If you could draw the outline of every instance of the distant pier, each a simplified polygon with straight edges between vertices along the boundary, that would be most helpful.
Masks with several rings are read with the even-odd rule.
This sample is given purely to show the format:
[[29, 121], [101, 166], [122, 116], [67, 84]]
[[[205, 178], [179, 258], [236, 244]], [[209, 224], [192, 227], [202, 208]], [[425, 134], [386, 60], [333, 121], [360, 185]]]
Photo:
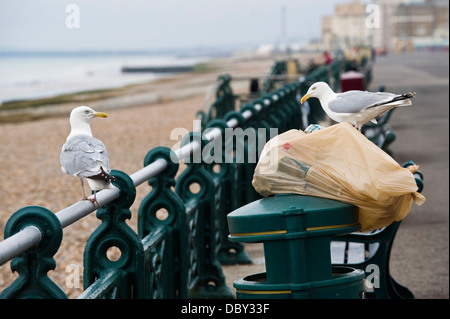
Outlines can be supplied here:
[[122, 72], [125, 73], [175, 73], [190, 72], [194, 71], [194, 66], [161, 66], [147, 67], [143, 66], [141, 67], [138, 66], [134, 67], [122, 67]]

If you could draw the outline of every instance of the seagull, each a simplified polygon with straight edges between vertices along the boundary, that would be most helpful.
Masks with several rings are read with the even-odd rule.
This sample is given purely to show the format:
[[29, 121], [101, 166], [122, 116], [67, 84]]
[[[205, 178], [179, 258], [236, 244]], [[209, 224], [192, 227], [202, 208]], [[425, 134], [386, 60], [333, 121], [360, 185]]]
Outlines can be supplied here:
[[311, 97], [318, 98], [322, 107], [328, 116], [333, 120], [337, 122], [351, 122], [359, 131], [362, 125], [370, 121], [376, 124], [376, 118], [390, 109], [396, 107], [410, 105], [412, 104], [411, 99], [415, 96], [416, 92], [411, 92], [404, 94], [396, 94], [385, 92], [373, 92], [353, 90], [340, 93], [334, 93], [327, 83], [323, 82], [316, 82], [310, 87], [308, 91], [301, 99], [301, 104]]
[[[96, 198], [96, 192], [103, 189], [115, 187], [110, 183], [115, 180], [115, 177], [110, 175], [109, 160], [105, 146], [102, 141], [92, 136], [92, 132], [90, 126], [90, 122], [94, 117], [106, 118], [108, 114], [94, 111], [92, 108], [85, 106], [80, 106], [75, 108], [71, 111], [70, 118], [71, 130], [64, 145], [63, 144], [60, 156], [61, 170], [65, 173], [79, 178], [80, 180], [83, 196], [81, 200], [88, 200], [97, 205], [100, 206]], [[94, 193], [93, 199], [87, 198], [84, 189], [84, 178], [87, 182]]]

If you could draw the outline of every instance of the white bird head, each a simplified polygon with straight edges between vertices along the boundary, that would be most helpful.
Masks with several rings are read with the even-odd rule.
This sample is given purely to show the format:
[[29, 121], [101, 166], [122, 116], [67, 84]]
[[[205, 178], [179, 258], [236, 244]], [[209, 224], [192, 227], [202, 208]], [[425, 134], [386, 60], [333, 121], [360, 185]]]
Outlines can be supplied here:
[[106, 113], [94, 111], [92, 108], [85, 106], [80, 106], [75, 108], [71, 111], [70, 118], [71, 120], [80, 121], [89, 123], [92, 118], [96, 117], [100, 117], [105, 118], [109, 116]]
[[308, 99], [311, 97], [315, 97], [320, 99], [324, 95], [329, 92], [334, 93], [326, 82], [317, 82], [312, 85], [311, 86], [308, 91], [301, 99], [301, 103], [303, 103]]
[[70, 115], [71, 132], [67, 138], [67, 140], [76, 135], [87, 135], [92, 136], [91, 129], [89, 123], [94, 117], [98, 117], [105, 118], [109, 116], [106, 113], [94, 111], [92, 108], [85, 106], [80, 106], [73, 109]]

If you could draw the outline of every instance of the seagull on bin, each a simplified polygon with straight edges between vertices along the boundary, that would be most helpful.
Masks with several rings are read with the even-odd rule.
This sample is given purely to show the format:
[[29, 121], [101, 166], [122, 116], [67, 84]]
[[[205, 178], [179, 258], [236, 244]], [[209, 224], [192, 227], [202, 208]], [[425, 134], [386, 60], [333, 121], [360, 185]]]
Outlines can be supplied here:
[[[73, 109], [70, 115], [71, 132], [62, 148], [60, 155], [61, 170], [65, 173], [79, 178], [81, 183], [82, 192], [83, 196], [81, 200], [88, 200], [97, 205], [100, 206], [96, 198], [96, 192], [106, 188], [113, 188], [111, 182], [115, 180], [115, 177], [110, 175], [109, 160], [104, 143], [98, 139], [93, 137], [90, 126], [90, 122], [94, 117], [106, 118], [108, 114], [94, 111], [92, 108], [85, 106], [80, 106]], [[94, 194], [93, 198], [87, 198], [85, 194], [83, 181], [85, 178]]]
[[310, 87], [308, 91], [301, 99], [301, 104], [311, 97], [318, 98], [322, 107], [328, 116], [333, 120], [337, 122], [349, 122], [355, 126], [359, 131], [362, 125], [370, 121], [376, 124], [376, 118], [392, 108], [401, 106], [412, 105], [411, 99], [415, 96], [416, 92], [409, 92], [405, 94], [396, 94], [385, 92], [373, 92], [354, 90], [341, 93], [335, 93], [326, 82], [316, 82]]

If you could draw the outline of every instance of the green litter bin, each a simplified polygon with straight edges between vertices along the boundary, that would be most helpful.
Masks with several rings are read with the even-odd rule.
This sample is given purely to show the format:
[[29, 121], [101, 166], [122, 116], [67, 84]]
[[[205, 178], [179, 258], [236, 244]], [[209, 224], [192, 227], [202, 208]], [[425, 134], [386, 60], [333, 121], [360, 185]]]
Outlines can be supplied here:
[[355, 206], [337, 201], [316, 197], [289, 194], [275, 196], [257, 200], [234, 211], [227, 216], [230, 234], [229, 240], [239, 242], [262, 242], [264, 246], [266, 273], [251, 275], [234, 282], [238, 298], [283, 298], [318, 299], [341, 298], [351, 299], [361, 298], [364, 288], [364, 272], [350, 267], [336, 267], [331, 264], [330, 242], [332, 236], [346, 234], [359, 230], [358, 213]]

